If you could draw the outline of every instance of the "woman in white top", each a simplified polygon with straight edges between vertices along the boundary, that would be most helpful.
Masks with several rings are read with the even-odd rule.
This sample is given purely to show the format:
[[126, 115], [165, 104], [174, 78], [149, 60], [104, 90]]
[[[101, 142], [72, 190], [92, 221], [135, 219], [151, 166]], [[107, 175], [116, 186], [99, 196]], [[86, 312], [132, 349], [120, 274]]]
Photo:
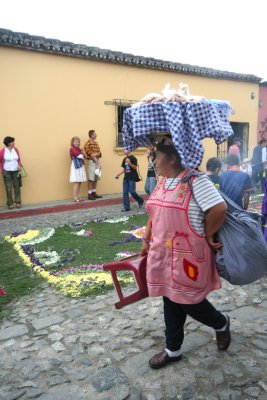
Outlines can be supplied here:
[[14, 194], [15, 204], [16, 208], [21, 208], [21, 194], [19, 180], [19, 172], [22, 166], [19, 152], [15, 145], [15, 138], [9, 136], [5, 137], [3, 142], [5, 147], [0, 150], [0, 171], [3, 175], [6, 191], [7, 201], [7, 205], [10, 210], [14, 207], [13, 194], [14, 190]]
[[70, 182], [74, 183], [73, 189], [74, 195], [74, 202], [80, 202], [84, 201], [84, 200], [80, 198], [80, 193], [81, 183], [87, 181], [87, 179], [84, 164], [84, 154], [83, 154], [81, 149], [80, 148], [80, 138], [76, 136], [74, 136], [71, 140], [70, 157], [72, 161], [71, 165], [70, 174]]

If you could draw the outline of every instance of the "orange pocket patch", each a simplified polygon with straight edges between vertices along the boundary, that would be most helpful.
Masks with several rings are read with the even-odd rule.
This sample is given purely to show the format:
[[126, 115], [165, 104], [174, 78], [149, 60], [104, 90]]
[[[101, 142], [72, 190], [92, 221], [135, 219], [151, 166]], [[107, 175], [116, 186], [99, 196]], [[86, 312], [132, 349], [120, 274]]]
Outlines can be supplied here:
[[198, 277], [199, 272], [197, 267], [188, 261], [189, 260], [184, 259], [183, 262], [183, 264], [184, 270], [186, 274], [191, 280], [196, 281]]

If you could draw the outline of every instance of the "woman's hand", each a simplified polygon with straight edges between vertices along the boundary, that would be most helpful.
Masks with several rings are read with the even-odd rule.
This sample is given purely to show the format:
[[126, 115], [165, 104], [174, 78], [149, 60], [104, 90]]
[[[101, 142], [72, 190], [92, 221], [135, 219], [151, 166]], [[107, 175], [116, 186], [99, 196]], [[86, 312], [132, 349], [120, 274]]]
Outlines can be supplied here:
[[212, 237], [206, 237], [206, 240], [208, 244], [211, 248], [213, 251], [217, 252], [222, 253], [222, 250], [221, 250], [223, 246], [223, 243], [219, 242], [215, 242], [214, 237], [213, 239], [213, 235]]
[[151, 222], [150, 217], [147, 223], [146, 229], [142, 240], [143, 240], [142, 246], [141, 249], [141, 256], [147, 255], [149, 251], [151, 243], [152, 234], [151, 229]]
[[207, 243], [208, 243], [212, 250], [216, 252], [220, 252], [223, 245], [222, 243], [218, 242], [217, 243], [215, 239], [216, 237], [216, 233], [219, 231], [225, 220], [227, 208], [225, 203], [223, 202], [222, 202], [208, 210], [205, 215], [205, 234]]
[[149, 251], [150, 247], [150, 243], [145, 241], [142, 243], [141, 252], [141, 256], [147, 255]]

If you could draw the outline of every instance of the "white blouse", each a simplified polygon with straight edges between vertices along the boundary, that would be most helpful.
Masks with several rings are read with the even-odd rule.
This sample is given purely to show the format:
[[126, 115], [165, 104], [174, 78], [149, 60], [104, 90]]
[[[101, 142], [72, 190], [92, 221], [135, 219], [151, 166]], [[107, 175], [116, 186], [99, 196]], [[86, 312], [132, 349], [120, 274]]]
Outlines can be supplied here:
[[5, 150], [4, 157], [4, 170], [9, 171], [17, 171], [18, 169], [18, 155], [14, 148], [12, 148], [11, 152], [10, 150], [6, 148]]

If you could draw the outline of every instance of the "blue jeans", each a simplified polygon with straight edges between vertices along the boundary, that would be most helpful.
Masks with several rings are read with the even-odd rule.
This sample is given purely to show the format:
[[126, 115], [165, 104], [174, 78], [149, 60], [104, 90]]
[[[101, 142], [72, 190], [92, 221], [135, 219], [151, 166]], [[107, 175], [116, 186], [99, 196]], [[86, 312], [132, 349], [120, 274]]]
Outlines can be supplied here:
[[156, 177], [152, 176], [151, 177], [147, 176], [145, 184], [145, 189], [144, 187], [145, 192], [149, 195], [151, 195], [155, 188], [157, 183], [157, 181]]
[[139, 205], [143, 203], [143, 199], [136, 193], [136, 182], [131, 180], [128, 180], [124, 178], [123, 181], [123, 205], [125, 210], [129, 210], [130, 208], [129, 193], [130, 193], [132, 197], [136, 200]]

